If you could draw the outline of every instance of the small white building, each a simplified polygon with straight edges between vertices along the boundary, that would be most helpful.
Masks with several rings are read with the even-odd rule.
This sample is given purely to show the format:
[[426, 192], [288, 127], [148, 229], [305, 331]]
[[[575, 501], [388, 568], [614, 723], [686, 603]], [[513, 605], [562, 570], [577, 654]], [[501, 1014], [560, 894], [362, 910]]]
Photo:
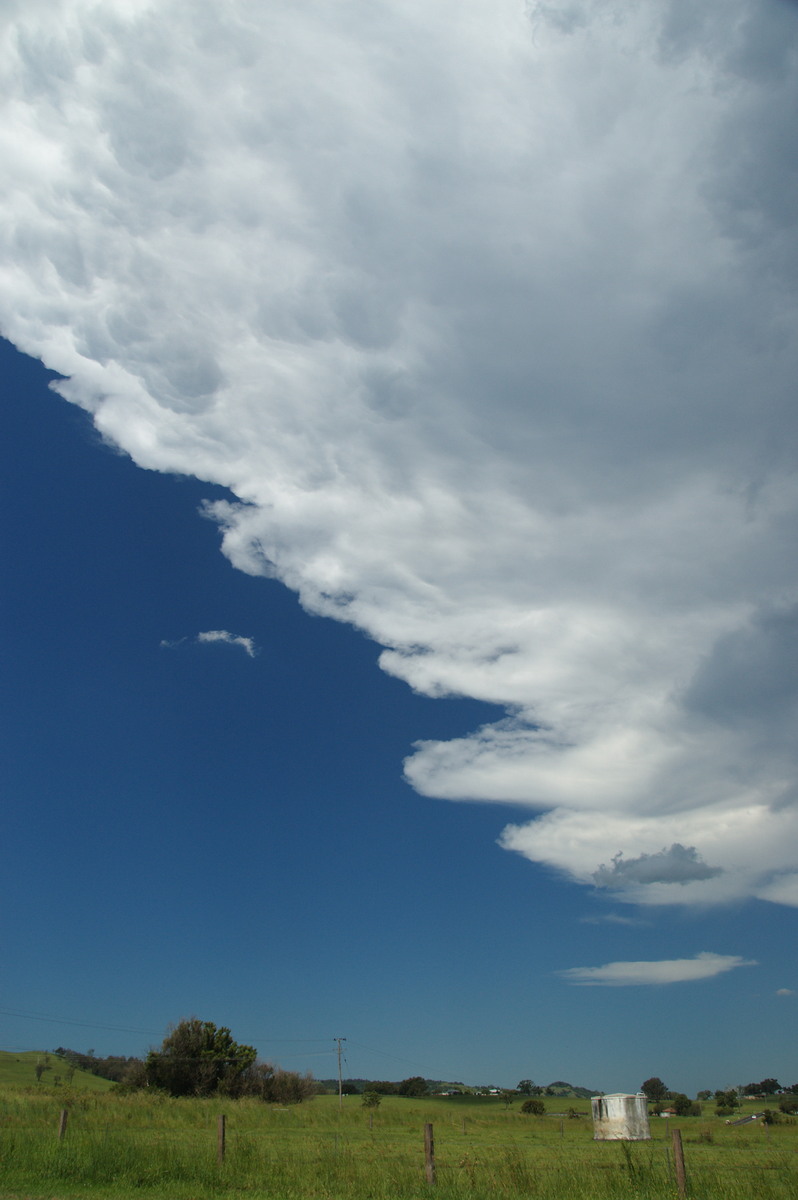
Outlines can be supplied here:
[[591, 1098], [592, 1113], [594, 1128], [594, 1140], [647, 1140], [651, 1137], [648, 1117], [647, 1098], [644, 1093], [630, 1094], [619, 1093]]

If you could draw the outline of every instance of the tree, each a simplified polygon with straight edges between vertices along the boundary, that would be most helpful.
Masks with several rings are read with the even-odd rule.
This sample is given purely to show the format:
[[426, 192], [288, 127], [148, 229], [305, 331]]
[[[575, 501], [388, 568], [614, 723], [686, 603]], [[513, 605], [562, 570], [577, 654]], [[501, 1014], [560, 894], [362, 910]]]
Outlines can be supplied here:
[[525, 1100], [521, 1106], [521, 1112], [527, 1115], [535, 1115], [540, 1116], [545, 1115], [545, 1105], [543, 1101], [536, 1098]]
[[529, 1096], [533, 1095], [534, 1083], [531, 1079], [523, 1079], [518, 1083], [516, 1091], [523, 1095]]
[[403, 1080], [398, 1086], [397, 1091], [399, 1095], [409, 1097], [419, 1097], [428, 1094], [428, 1086], [424, 1078], [416, 1076]]
[[648, 1102], [655, 1106], [661, 1106], [667, 1101], [669, 1093], [667, 1087], [659, 1077], [651, 1077], [645, 1081], [641, 1086], [641, 1091], [646, 1095]]
[[718, 1090], [714, 1093], [714, 1097], [716, 1104], [716, 1114], [720, 1116], [730, 1116], [739, 1105], [739, 1101], [736, 1089], [729, 1089], [728, 1091]]
[[371, 1109], [377, 1108], [381, 1103], [382, 1096], [377, 1092], [372, 1090], [368, 1090], [363, 1093], [361, 1103], [363, 1107]]
[[687, 1095], [683, 1093], [670, 1093], [668, 1098], [670, 1106], [673, 1108], [677, 1116], [685, 1116], [692, 1115], [693, 1103]]
[[162, 1088], [175, 1096], [193, 1095], [204, 1096], [219, 1093], [232, 1094], [245, 1072], [255, 1064], [256, 1050], [252, 1047], [235, 1043], [229, 1029], [193, 1017], [180, 1021], [166, 1036], [159, 1051], [150, 1051], [144, 1066], [148, 1085]]

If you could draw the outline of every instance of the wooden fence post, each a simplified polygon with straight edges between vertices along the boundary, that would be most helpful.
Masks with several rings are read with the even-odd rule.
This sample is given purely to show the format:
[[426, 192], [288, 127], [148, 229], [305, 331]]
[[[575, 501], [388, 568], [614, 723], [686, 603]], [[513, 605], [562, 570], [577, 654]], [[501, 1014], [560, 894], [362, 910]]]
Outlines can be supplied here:
[[434, 1149], [433, 1126], [431, 1123], [426, 1123], [424, 1127], [425, 1162], [426, 1180], [429, 1185], [434, 1185], [436, 1181], [436, 1174]]
[[63, 1140], [65, 1135], [68, 1117], [68, 1109], [62, 1109], [60, 1113], [58, 1136], [59, 1141]]
[[686, 1197], [686, 1173], [681, 1134], [679, 1129], [672, 1130], [672, 1141], [676, 1174], [677, 1186], [680, 1198]]
[[226, 1118], [224, 1114], [218, 1115], [217, 1132], [217, 1163], [222, 1164], [225, 1158], [225, 1132]]

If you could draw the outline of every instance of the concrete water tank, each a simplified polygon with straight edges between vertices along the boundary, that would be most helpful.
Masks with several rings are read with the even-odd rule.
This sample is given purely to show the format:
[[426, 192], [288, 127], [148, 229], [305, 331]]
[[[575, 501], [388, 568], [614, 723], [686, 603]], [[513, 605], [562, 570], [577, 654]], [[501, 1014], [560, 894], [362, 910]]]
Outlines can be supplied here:
[[594, 1140], [647, 1140], [651, 1137], [648, 1117], [647, 1098], [644, 1093], [630, 1094], [620, 1093], [591, 1098], [592, 1113], [594, 1128]]

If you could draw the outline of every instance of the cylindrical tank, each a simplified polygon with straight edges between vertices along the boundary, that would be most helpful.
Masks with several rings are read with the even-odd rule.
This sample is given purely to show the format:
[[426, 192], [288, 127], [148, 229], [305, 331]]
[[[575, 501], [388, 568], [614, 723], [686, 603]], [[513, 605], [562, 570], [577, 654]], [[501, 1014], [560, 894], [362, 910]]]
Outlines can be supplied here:
[[592, 1113], [594, 1128], [594, 1140], [646, 1140], [651, 1138], [648, 1116], [647, 1099], [644, 1093], [630, 1094], [620, 1093], [591, 1098]]

